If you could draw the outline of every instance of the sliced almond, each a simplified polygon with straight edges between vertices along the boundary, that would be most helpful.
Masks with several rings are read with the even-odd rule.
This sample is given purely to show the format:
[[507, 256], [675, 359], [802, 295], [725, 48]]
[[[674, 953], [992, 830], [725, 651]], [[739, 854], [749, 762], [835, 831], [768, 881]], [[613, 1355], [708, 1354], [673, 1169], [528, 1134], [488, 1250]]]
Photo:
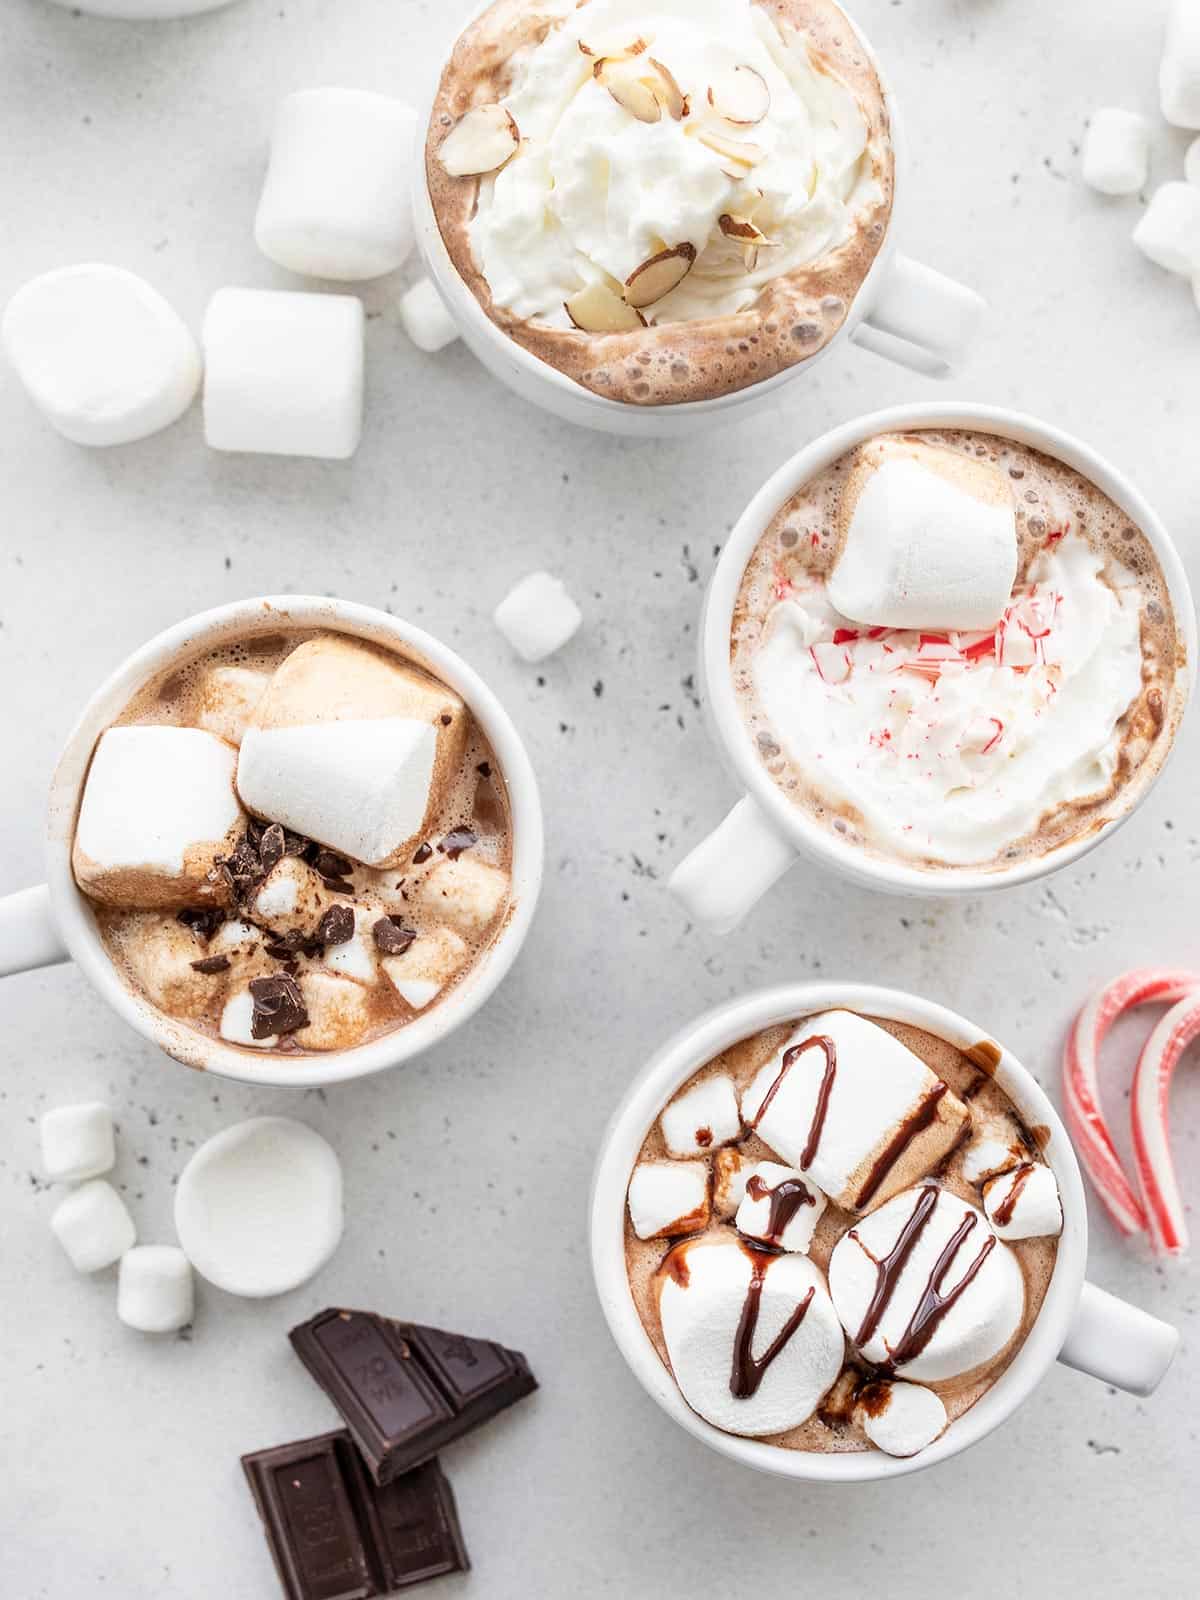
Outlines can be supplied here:
[[652, 87], [646, 82], [643, 65], [631, 57], [605, 57], [599, 59], [593, 68], [594, 76], [611, 95], [615, 101], [638, 120], [648, 124], [661, 121], [662, 106]]
[[662, 90], [660, 97], [662, 105], [673, 120], [682, 121], [688, 114], [688, 103], [674, 76], [662, 62], [647, 56], [647, 67], [653, 69], [655, 77], [660, 81]]
[[751, 169], [765, 158], [765, 150], [751, 142], [733, 139], [712, 128], [696, 125], [696, 138], [721, 159], [722, 171], [736, 180], [742, 180]]
[[690, 271], [695, 262], [697, 253], [690, 241], [665, 250], [653, 256], [636, 268], [625, 282], [625, 300], [631, 307], [640, 308], [652, 305], [661, 299], [677, 286]]
[[603, 283], [597, 282], [585, 287], [564, 303], [564, 308], [573, 325], [581, 331], [602, 334], [632, 331], [645, 326], [645, 320], [637, 309], [615, 293]]
[[743, 247], [743, 258], [746, 270], [751, 273], [757, 268], [760, 247], [770, 242], [757, 226], [748, 219], [725, 213], [719, 217], [719, 227], [722, 234], [741, 243]]
[[738, 126], [752, 126], [762, 121], [770, 110], [771, 96], [767, 82], [756, 69], [747, 65], [738, 65], [722, 75], [708, 90], [709, 104], [726, 120]]
[[473, 108], [463, 116], [443, 141], [438, 152], [439, 161], [450, 176], [473, 176], [493, 172], [506, 163], [518, 149], [520, 137], [516, 123], [509, 112], [498, 103]]

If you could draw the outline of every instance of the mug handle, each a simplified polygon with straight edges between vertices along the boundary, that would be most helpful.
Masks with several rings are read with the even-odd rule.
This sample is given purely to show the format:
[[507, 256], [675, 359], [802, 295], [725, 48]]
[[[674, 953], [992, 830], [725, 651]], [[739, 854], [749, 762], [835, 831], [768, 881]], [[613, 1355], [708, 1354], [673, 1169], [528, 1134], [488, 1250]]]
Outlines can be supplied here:
[[0, 977], [66, 962], [70, 958], [52, 913], [48, 886], [43, 884], [0, 898]]
[[1170, 1366], [1181, 1339], [1176, 1328], [1085, 1281], [1077, 1313], [1057, 1359], [1068, 1366], [1137, 1396], [1149, 1396], [1158, 1386]]
[[854, 342], [873, 352], [927, 376], [948, 377], [961, 363], [975, 335], [988, 303], [975, 291], [897, 251], [886, 270], [886, 274], [864, 317], [849, 335]]
[[749, 795], [736, 804], [722, 823], [675, 868], [667, 886], [695, 920], [714, 933], [729, 933], [796, 859], [795, 846], [785, 840]]

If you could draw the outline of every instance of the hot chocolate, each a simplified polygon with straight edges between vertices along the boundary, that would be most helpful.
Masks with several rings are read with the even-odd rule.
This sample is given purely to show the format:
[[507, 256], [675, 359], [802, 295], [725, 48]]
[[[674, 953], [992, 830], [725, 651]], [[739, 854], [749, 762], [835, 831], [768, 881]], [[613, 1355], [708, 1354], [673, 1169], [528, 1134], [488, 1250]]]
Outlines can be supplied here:
[[833, 0], [500, 0], [496, 0], [461, 36], [440, 81], [427, 139], [426, 174], [438, 227], [456, 269], [494, 323], [531, 353], [599, 395], [630, 404], [669, 404], [730, 394], [811, 358], [839, 331], [882, 243], [892, 204], [893, 158], [883, 91], [866, 50]]

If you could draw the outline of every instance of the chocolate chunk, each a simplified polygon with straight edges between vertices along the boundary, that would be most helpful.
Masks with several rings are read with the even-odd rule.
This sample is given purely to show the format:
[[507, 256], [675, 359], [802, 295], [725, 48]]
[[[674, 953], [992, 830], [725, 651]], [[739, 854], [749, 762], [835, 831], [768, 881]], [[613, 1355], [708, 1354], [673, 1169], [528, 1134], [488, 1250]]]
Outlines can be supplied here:
[[372, 1483], [346, 1430], [245, 1455], [241, 1460], [287, 1600], [366, 1600], [393, 1593], [433, 1578], [470, 1570], [452, 1490], [436, 1459], [430, 1461], [382, 1488]]
[[231, 964], [228, 957], [223, 955], [218, 955], [189, 963], [194, 971], [204, 975], [215, 975], [230, 969]]
[[485, 760], [478, 763], [476, 767], [477, 773], [482, 777], [487, 778], [491, 776], [492, 769], [490, 763]]
[[419, 846], [414, 854], [413, 859], [414, 864], [422, 864], [432, 856], [433, 852], [431, 846], [426, 842], [422, 842]]
[[265, 873], [269, 873], [283, 858], [286, 852], [286, 842], [283, 828], [278, 824], [271, 824], [262, 835], [259, 845], [259, 852], [261, 864]]
[[190, 929], [198, 937], [207, 942], [226, 920], [225, 912], [216, 906], [202, 908], [184, 908], [177, 913], [177, 921]]
[[309, 1018], [300, 989], [294, 977], [284, 974], [250, 980], [249, 989], [254, 1002], [251, 1023], [252, 1037], [257, 1040], [291, 1033], [308, 1026]]
[[353, 937], [355, 929], [355, 919], [353, 910], [349, 906], [335, 905], [326, 910], [319, 922], [316, 933], [316, 939], [323, 946], [344, 944]]
[[389, 956], [402, 954], [410, 947], [417, 937], [416, 930], [407, 927], [395, 916], [384, 916], [374, 923], [372, 931], [376, 946], [385, 955]]
[[524, 1356], [493, 1342], [387, 1319], [371, 1313], [330, 1308], [290, 1332], [289, 1337], [299, 1357], [341, 1413], [376, 1482], [385, 1485], [435, 1455], [446, 1444], [475, 1428], [538, 1388]]
[[478, 835], [469, 828], [462, 827], [453, 830], [446, 834], [438, 848], [443, 853], [451, 860], [455, 860], [466, 850], [478, 843]]
[[[329, 849], [322, 847], [317, 852], [312, 862], [314, 869], [329, 887], [339, 886], [352, 875], [354, 868], [353, 863], [343, 856]], [[339, 887], [337, 892], [344, 892]]]

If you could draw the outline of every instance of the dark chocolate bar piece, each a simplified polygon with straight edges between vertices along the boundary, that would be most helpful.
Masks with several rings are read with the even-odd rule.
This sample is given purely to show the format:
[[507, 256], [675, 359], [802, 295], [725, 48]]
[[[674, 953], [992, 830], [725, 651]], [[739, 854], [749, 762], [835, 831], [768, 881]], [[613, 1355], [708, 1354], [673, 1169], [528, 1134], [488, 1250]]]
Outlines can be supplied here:
[[297, 1354], [340, 1412], [376, 1483], [386, 1484], [436, 1454], [440, 1449], [535, 1390], [537, 1385], [523, 1355], [492, 1342], [383, 1318], [373, 1313], [330, 1308], [290, 1332], [289, 1337]]
[[451, 1488], [435, 1459], [381, 1488], [371, 1481], [347, 1431], [339, 1431], [243, 1456], [242, 1465], [258, 1508], [287, 1600], [372, 1600], [433, 1578], [470, 1569]]

